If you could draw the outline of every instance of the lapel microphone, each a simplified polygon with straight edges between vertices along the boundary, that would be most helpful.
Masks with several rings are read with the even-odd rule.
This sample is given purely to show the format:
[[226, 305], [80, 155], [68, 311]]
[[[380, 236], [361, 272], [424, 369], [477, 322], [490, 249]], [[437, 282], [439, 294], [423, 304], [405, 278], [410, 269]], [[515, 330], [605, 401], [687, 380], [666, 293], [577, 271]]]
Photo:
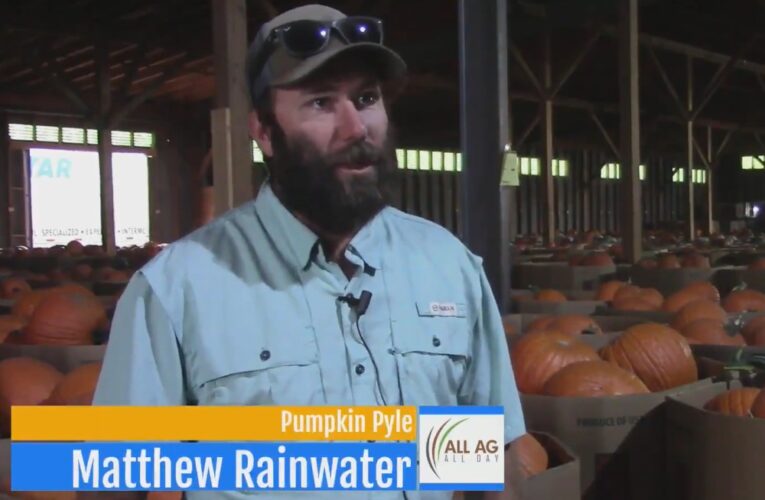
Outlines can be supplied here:
[[363, 290], [358, 298], [355, 297], [350, 293], [344, 296], [338, 297], [339, 301], [347, 303], [360, 318], [367, 310], [372, 297], [372, 293], [366, 290]]

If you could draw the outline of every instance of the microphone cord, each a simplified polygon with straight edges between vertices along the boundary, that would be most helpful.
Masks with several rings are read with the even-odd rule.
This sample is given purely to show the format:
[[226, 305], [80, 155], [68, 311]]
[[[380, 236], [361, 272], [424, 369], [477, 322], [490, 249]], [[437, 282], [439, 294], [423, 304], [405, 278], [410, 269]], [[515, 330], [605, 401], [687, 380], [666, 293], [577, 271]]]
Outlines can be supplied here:
[[370, 348], [365, 339], [361, 331], [359, 322], [360, 318], [357, 313], [355, 322], [356, 328], [360, 339], [372, 363], [375, 374], [375, 379], [376, 385], [384, 406], [388, 405], [381, 385], [380, 374], [376, 361], [372, 353]]

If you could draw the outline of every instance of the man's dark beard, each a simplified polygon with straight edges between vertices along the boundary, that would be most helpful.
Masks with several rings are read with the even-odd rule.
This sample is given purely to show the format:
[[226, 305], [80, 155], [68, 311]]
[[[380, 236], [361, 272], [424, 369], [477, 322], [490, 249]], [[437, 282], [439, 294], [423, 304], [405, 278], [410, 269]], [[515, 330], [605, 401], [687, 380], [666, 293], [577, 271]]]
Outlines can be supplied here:
[[[397, 167], [392, 127], [390, 127], [384, 146], [380, 148], [365, 142], [358, 142], [338, 153], [323, 155], [305, 136], [297, 136], [287, 139], [279, 126], [272, 126], [272, 146], [275, 154], [268, 163], [272, 183], [282, 202], [289, 210], [300, 213], [324, 231], [338, 235], [347, 234], [363, 226], [388, 204], [388, 189], [397, 172]], [[372, 165], [375, 176], [349, 176], [347, 188], [337, 175], [336, 169], [338, 165]]]

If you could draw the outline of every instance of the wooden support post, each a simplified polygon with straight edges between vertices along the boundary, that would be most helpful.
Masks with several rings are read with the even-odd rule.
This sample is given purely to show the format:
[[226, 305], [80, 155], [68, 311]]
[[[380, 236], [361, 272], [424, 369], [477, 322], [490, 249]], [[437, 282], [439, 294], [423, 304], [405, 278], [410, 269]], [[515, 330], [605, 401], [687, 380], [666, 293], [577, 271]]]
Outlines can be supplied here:
[[639, 175], [640, 155], [639, 71], [638, 28], [638, 0], [620, 0], [619, 18], [620, 22], [619, 61], [620, 108], [621, 158], [622, 173], [623, 177], [621, 183], [623, 197], [622, 224], [623, 247], [628, 263], [636, 263], [642, 256], [642, 222], [641, 187]]
[[[554, 152], [553, 145], [553, 101], [547, 95], [540, 106], [543, 140], [541, 164], [542, 183], [543, 237], [546, 244], [554, 243], [556, 234], [555, 221], [555, 208], [554, 185], [552, 173], [552, 165]], [[551, 41], [549, 27], [545, 29], [544, 44], [544, 57], [543, 61], [544, 69], [544, 89], [550, 89], [552, 82]]]
[[686, 68], [687, 76], [687, 118], [686, 125], [687, 147], [687, 175], [686, 179], [687, 187], [687, 204], [688, 208], [687, 231], [686, 235], [689, 241], [695, 240], [695, 212], [693, 175], [694, 169], [694, 122], [692, 115], [694, 106], [693, 101], [693, 58], [688, 55]]
[[507, 0], [490, 0], [479, 2], [471, 0], [459, 0], [460, 89], [460, 121], [463, 161], [460, 202], [462, 239], [472, 251], [483, 258], [484, 267], [500, 310], [508, 313], [510, 303], [509, 296], [510, 279], [508, 233], [506, 228], [512, 201], [503, 195], [499, 185], [501, 174], [501, 161], [505, 144], [509, 141], [507, 63]]
[[96, 65], [98, 88], [98, 145], [101, 197], [101, 224], [102, 244], [105, 251], [108, 255], [114, 255], [116, 251], [116, 243], [114, 209], [113, 173], [112, 168], [112, 151], [111, 130], [108, 125], [108, 118], [111, 106], [111, 95], [108, 53], [108, 37], [101, 33], [97, 38], [96, 47]]
[[11, 238], [11, 229], [10, 210], [11, 206], [10, 193], [11, 186], [9, 164], [10, 157], [7, 114], [0, 112], [0, 187], [0, 218], [0, 248], [4, 248], [10, 246]]
[[710, 237], [714, 231], [714, 198], [713, 191], [714, 171], [712, 167], [714, 162], [713, 151], [713, 136], [711, 127], [707, 127], [707, 166], [706, 170], [707, 180], [707, 233]]
[[248, 117], [250, 105], [244, 71], [247, 47], [247, 9], [245, 0], [210, 0], [212, 9], [214, 52], [216, 80], [216, 91], [214, 108], [212, 112], [213, 167], [215, 191], [215, 213], [219, 215], [253, 198], [256, 192], [256, 187], [260, 180], [256, 175], [252, 155], [252, 145], [248, 130]]

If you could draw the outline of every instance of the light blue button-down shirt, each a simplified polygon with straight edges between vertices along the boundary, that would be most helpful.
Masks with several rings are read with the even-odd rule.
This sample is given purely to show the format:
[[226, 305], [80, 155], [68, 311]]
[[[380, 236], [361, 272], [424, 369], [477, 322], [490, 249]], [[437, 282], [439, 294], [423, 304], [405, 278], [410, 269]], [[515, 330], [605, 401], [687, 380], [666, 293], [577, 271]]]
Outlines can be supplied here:
[[[285, 208], [266, 183], [256, 198], [167, 247], [133, 277], [118, 303], [94, 404], [113, 405], [488, 405], [504, 405], [507, 443], [526, 431], [501, 320], [480, 259], [443, 227], [387, 207], [355, 235], [344, 254], [358, 268], [349, 280], [337, 264], [326, 260], [319, 238]], [[337, 298], [349, 293], [358, 298], [363, 290], [373, 294], [368, 308], [358, 321], [362, 342], [353, 309]], [[243, 499], [275, 493], [188, 492], [189, 500]], [[325, 497], [401, 499], [402, 493], [326, 493]], [[407, 492], [408, 499], [449, 499], [451, 492]], [[275, 494], [279, 497], [322, 498], [321, 492]]]

